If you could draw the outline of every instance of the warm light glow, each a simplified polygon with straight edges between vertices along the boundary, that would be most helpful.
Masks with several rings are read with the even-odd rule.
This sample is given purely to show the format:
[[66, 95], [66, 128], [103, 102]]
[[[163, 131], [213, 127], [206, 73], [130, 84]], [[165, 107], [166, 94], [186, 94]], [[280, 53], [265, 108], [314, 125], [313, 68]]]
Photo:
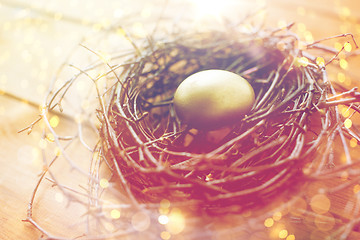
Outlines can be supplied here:
[[52, 128], [53, 126], [53, 128], [57, 127], [60, 121], [59, 117], [55, 115], [56, 116], [54, 116], [50, 118], [49, 122]]
[[163, 208], [169, 208], [170, 206], [170, 201], [166, 199], [162, 199], [160, 203], [160, 207]]
[[347, 41], [344, 45], [344, 50], [347, 52], [351, 52], [352, 50], [352, 45], [348, 42]]
[[174, 208], [171, 212], [169, 216], [169, 221], [167, 225], [166, 224], [166, 229], [169, 233], [174, 234], [178, 234], [182, 232], [185, 228], [185, 219], [181, 212], [181, 210]]
[[100, 180], [100, 186], [103, 188], [108, 188], [109, 187], [109, 183], [108, 180], [103, 178], [103, 179]]
[[282, 217], [282, 213], [280, 212], [275, 212], [273, 215], [273, 219], [276, 221], [280, 221]]
[[283, 239], [287, 237], [288, 235], [288, 231], [285, 229], [284, 229], [280, 231], [279, 234], [279, 238]]
[[358, 141], [354, 138], [351, 138], [349, 142], [350, 143], [350, 147], [354, 148], [358, 145]]
[[309, 62], [309, 61], [306, 57], [302, 57], [300, 58], [296, 58], [294, 64], [296, 67], [300, 67], [300, 66], [304, 67], [308, 66]]
[[62, 155], [62, 150], [58, 147], [57, 146], [54, 150], [54, 154], [58, 157]]
[[325, 66], [325, 62], [324, 58], [320, 57], [317, 57], [316, 60], [316, 64], [321, 67], [324, 67]]
[[347, 60], [343, 59], [340, 59], [339, 62], [340, 67], [345, 70], [348, 69], [348, 64]]
[[267, 218], [264, 222], [265, 227], [268, 227], [269, 228], [273, 226], [274, 224], [274, 220], [271, 218]]
[[171, 238], [171, 234], [169, 232], [165, 231], [164, 231], [162, 232], [161, 232], [160, 236], [163, 240], [167, 240]]
[[353, 190], [354, 194], [358, 194], [360, 191], [360, 185], [358, 184], [356, 184], [353, 188]]
[[335, 48], [338, 52], [342, 50], [341, 49], [343, 48], [343, 45], [339, 42], [335, 42], [334, 46]]
[[110, 214], [111, 218], [115, 219], [119, 219], [121, 215], [121, 213], [118, 209], [114, 209], [112, 210], [111, 210]]
[[348, 129], [352, 127], [352, 120], [348, 118], [348, 119], [345, 120], [344, 123], [345, 128], [349, 128]]
[[315, 213], [322, 214], [326, 213], [329, 211], [331, 204], [330, 199], [324, 194], [317, 194], [311, 198], [310, 205], [312, 209]]
[[53, 134], [52, 133], [48, 133], [47, 135], [46, 133], [46, 139], [50, 142], [54, 142], [55, 140], [55, 138]]
[[169, 220], [168, 216], [164, 215], [160, 215], [158, 218], [158, 222], [163, 225], [166, 225], [169, 221]]
[[340, 83], [341, 83], [345, 82], [346, 78], [345, 74], [340, 72], [339, 74], [338, 72], [337, 78]]
[[292, 235], [288, 235], [286, 239], [287, 240], [295, 240], [295, 235], [291, 234]]

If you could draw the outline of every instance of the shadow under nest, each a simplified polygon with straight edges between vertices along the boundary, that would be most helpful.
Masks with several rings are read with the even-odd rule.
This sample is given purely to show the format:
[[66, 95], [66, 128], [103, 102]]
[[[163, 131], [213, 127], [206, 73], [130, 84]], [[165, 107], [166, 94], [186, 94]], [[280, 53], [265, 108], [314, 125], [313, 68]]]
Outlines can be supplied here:
[[[143, 48], [141, 56], [135, 54], [126, 64], [124, 68], [118, 75], [116, 86], [109, 95], [106, 117], [102, 119], [101, 136], [104, 155], [108, 162], [116, 162], [114, 169], [119, 177], [119, 182], [133, 201], [152, 203], [167, 199], [174, 203], [218, 213], [235, 212], [267, 204], [273, 197], [289, 196], [311, 180], [309, 174], [320, 168], [326, 168], [330, 154], [326, 143], [334, 139], [334, 135], [340, 120], [336, 107], [326, 105], [327, 95], [336, 93], [331, 83], [327, 80], [325, 67], [317, 65], [314, 59], [309, 58], [309, 62], [303, 65], [298, 60], [305, 54], [296, 47], [298, 39], [288, 32], [266, 31], [253, 34], [215, 32], [179, 36], [170, 41], [157, 43], [150, 42]], [[256, 96], [256, 101], [251, 111], [231, 127], [211, 132], [199, 131], [189, 128], [177, 120], [171, 101], [176, 88], [185, 78], [194, 73], [205, 69], [222, 69], [237, 73], [247, 79], [254, 89]]]

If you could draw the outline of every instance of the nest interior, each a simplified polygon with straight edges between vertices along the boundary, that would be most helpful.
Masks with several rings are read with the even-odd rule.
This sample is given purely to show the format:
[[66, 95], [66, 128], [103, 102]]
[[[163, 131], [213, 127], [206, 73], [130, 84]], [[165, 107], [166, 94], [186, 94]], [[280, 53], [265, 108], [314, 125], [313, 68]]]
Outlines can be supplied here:
[[[299, 60], [305, 53], [296, 47], [299, 40], [286, 29], [253, 33], [227, 32], [211, 32], [177, 36], [170, 41], [150, 42], [143, 48], [141, 55], [135, 54], [125, 65], [117, 77], [116, 86], [109, 95], [106, 115], [101, 118], [102, 126], [100, 130], [103, 151], [108, 162], [114, 162], [119, 181], [131, 198], [137, 202], [158, 202], [164, 199], [196, 206], [200, 206], [204, 209], [224, 209], [230, 206], [231, 210], [238, 211], [263, 204], [273, 197], [289, 193], [311, 180], [307, 177], [313, 169], [326, 168], [330, 154], [323, 143], [332, 136], [340, 118], [335, 107], [326, 105], [325, 99], [336, 92], [327, 78], [325, 67], [317, 65], [314, 58], [307, 56], [309, 62], [303, 63]], [[196, 72], [207, 69], [222, 69], [236, 73], [247, 79], [254, 89], [256, 96], [256, 101], [251, 111], [234, 125], [215, 131], [207, 132], [191, 129], [177, 120], [172, 105], [172, 97], [178, 85], [188, 76]], [[318, 152], [322, 152], [322, 158], [317, 162]]]

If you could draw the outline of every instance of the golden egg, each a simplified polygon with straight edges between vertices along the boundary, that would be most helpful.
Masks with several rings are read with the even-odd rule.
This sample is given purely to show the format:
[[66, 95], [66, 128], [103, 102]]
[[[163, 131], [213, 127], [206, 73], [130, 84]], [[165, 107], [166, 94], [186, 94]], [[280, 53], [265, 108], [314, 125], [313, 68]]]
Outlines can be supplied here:
[[188, 77], [180, 84], [175, 92], [173, 101], [176, 114], [179, 120], [184, 123], [193, 128], [207, 130], [213, 130], [239, 122], [251, 109], [255, 100], [254, 90], [247, 80], [236, 74], [228, 71], [212, 69], [198, 72]]

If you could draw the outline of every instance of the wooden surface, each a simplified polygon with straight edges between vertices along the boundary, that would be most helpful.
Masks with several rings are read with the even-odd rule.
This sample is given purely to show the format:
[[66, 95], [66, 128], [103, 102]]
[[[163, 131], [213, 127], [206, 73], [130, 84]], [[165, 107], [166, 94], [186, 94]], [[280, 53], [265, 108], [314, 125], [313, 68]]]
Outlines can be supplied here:
[[[42, 234], [28, 223], [22, 221], [26, 216], [29, 199], [43, 167], [40, 144], [41, 127], [35, 128], [31, 135], [16, 133], [35, 120], [39, 112], [38, 106], [42, 103], [51, 78], [68, 55], [82, 38], [102, 31], [101, 24], [105, 26], [120, 22], [129, 27], [136, 27], [135, 23], [145, 23], [157, 17], [165, 1], [105, 1], [70, 1], [66, 3], [60, 0], [48, 1], [17, 1], [0, 1], [0, 150], [0, 239], [8, 240], [17, 239], [38, 239]], [[267, 26], [277, 26], [285, 23], [296, 22], [301, 24], [295, 26], [295, 31], [306, 26], [315, 40], [352, 31], [358, 40], [360, 32], [360, 5], [355, 1], [282, 1], [275, 1], [254, 1], [257, 7], [267, 2]], [[55, 212], [49, 209], [56, 209], [58, 202], [55, 193], [50, 190], [40, 192], [38, 204], [43, 204], [35, 217], [42, 217], [42, 223], [56, 235], [61, 235], [70, 231], [67, 227], [72, 220], [83, 213], [75, 205], [67, 209], [58, 208]], [[198, 11], [192, 1], [170, 1], [165, 11], [167, 15], [178, 19], [184, 15]], [[235, 18], [245, 10], [253, 8], [251, 4], [236, 2], [245, 8], [230, 7], [224, 10], [229, 18]], [[347, 70], [351, 76], [360, 76], [359, 59], [352, 60]], [[57, 130], [66, 132], [71, 130], [72, 126], [65, 117]], [[77, 159], [89, 159], [88, 152], [82, 151], [77, 153]], [[340, 197], [332, 203], [340, 209], [345, 204]], [[86, 179], [72, 177], [72, 182], [86, 183]], [[74, 227], [72, 231], [81, 233], [82, 229]], [[352, 239], [358, 239], [359, 235], [354, 233]], [[96, 138], [96, 136], [86, 133], [88, 137]], [[67, 178], [65, 173], [63, 177], [65, 182]], [[89, 142], [93, 145], [96, 139]], [[229, 1], [232, 5], [236, 1]], [[184, 6], [180, 10], [177, 6]]]

